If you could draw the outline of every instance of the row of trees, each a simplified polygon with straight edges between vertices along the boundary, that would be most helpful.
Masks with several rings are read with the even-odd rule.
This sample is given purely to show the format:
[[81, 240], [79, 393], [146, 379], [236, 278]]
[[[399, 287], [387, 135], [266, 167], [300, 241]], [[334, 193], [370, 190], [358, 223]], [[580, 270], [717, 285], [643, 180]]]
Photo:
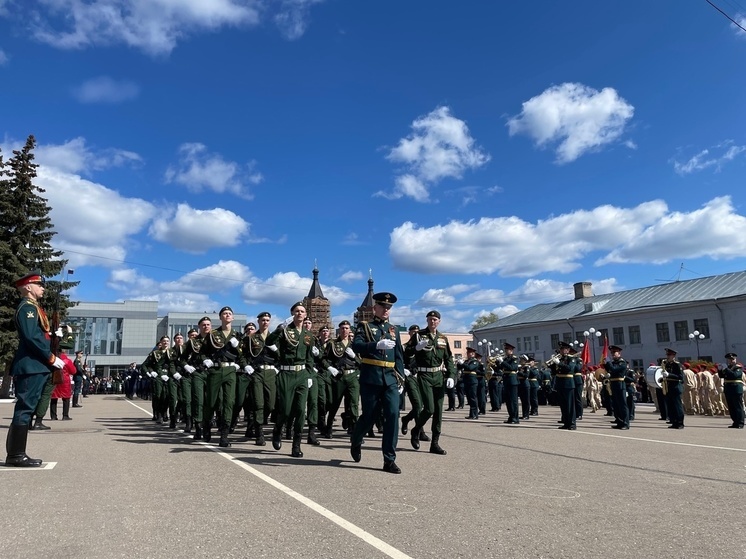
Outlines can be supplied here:
[[66, 309], [73, 306], [65, 292], [79, 283], [63, 281], [62, 273], [67, 263], [62, 252], [53, 248], [51, 242], [56, 233], [49, 215], [50, 209], [46, 199], [42, 196], [45, 190], [33, 183], [37, 176], [33, 150], [37, 146], [33, 134], [27, 140], [23, 148], [12, 152], [12, 157], [6, 160], [0, 150], [0, 263], [0, 364], [0, 371], [4, 373], [0, 397], [7, 396], [10, 385], [8, 376], [13, 356], [17, 346], [17, 336], [14, 321], [15, 310], [18, 303], [18, 296], [13, 284], [14, 280], [35, 269], [39, 269], [48, 281], [44, 299], [41, 303], [51, 317], [55, 312], [62, 318], [66, 313]]

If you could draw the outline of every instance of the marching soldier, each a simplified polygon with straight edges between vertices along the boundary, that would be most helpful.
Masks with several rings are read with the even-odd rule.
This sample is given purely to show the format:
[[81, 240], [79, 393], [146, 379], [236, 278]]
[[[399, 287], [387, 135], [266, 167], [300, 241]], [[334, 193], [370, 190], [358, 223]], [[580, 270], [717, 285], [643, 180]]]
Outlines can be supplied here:
[[725, 366], [721, 366], [718, 375], [723, 381], [723, 387], [727, 405], [732, 421], [732, 425], [728, 428], [735, 428], [744, 429], [744, 407], [743, 397], [744, 389], [744, 378], [742, 366], [737, 363], [737, 355], [734, 353], [729, 353], [724, 356], [727, 362]]
[[330, 328], [325, 325], [319, 328], [316, 344], [319, 351], [319, 355], [314, 360], [317, 371], [316, 377], [318, 381], [318, 421], [316, 426], [319, 432], [323, 437], [326, 433], [326, 414], [332, 402], [331, 385], [331, 376], [323, 365], [323, 361], [331, 336]]
[[167, 385], [170, 377], [169, 372], [171, 365], [171, 359], [169, 351], [170, 339], [168, 336], [162, 336], [159, 341], [154, 350], [150, 352], [141, 366], [142, 371], [151, 378], [152, 396], [152, 409], [156, 424], [161, 425], [166, 417], [168, 410], [168, 400]]
[[[192, 433], [193, 424], [192, 407], [192, 375], [186, 367], [195, 368], [188, 365], [188, 358], [191, 354], [192, 340], [198, 337], [198, 331], [192, 327], [187, 333], [187, 339], [180, 345], [175, 345], [173, 350], [175, 371], [173, 378], [177, 380], [179, 388], [179, 397], [181, 412], [184, 418], [185, 426], [184, 433], [188, 434]], [[175, 341], [178, 341], [180, 334], [176, 334]]]
[[343, 320], [338, 324], [339, 334], [336, 339], [327, 343], [322, 359], [321, 365], [331, 376], [332, 398], [328, 409], [323, 437], [328, 438], [333, 438], [333, 425], [336, 414], [340, 406], [345, 399], [349, 399], [348, 433], [352, 434], [359, 417], [358, 404], [360, 397], [360, 374], [355, 352], [352, 348], [352, 342], [350, 338], [351, 326], [349, 321]]
[[477, 383], [477, 401], [479, 413], [481, 415], [486, 415], [487, 395], [487, 388], [486, 373], [484, 365], [482, 363], [482, 355], [475, 351], [475, 358], [481, 363], [476, 373]]
[[580, 365], [576, 359], [570, 355], [571, 346], [562, 340], [559, 344], [559, 354], [550, 359], [549, 363], [555, 378], [554, 388], [557, 393], [557, 398], [561, 412], [561, 424], [558, 429], [576, 430], [575, 407], [575, 391], [574, 374], [576, 370]]
[[520, 365], [516, 375], [518, 382], [518, 394], [521, 404], [521, 419], [528, 420], [530, 411], [529, 398], [529, 382], [528, 378], [529, 374], [529, 359], [527, 355], [523, 354], [520, 358]]
[[[36, 270], [14, 281], [14, 286], [22, 298], [17, 307], [14, 320], [18, 334], [19, 344], [11, 365], [16, 400], [13, 416], [8, 431], [6, 442], [7, 455], [5, 465], [15, 467], [40, 467], [43, 460], [30, 458], [26, 453], [27, 439], [31, 416], [37, 405], [44, 386], [47, 382], [53, 368], [63, 369], [65, 362], [51, 352], [51, 337], [49, 320], [38, 302], [44, 295], [45, 283], [40, 271]], [[54, 334], [61, 338], [61, 329]]]
[[306, 317], [306, 310], [301, 302], [296, 302], [290, 309], [292, 316], [279, 325], [266, 339], [266, 344], [278, 346], [278, 357], [279, 373], [277, 379], [277, 388], [278, 394], [276, 420], [273, 432], [272, 443], [274, 450], [280, 450], [282, 446], [282, 428], [288, 422], [293, 427], [291, 456], [299, 458], [303, 456], [301, 449], [302, 432], [309, 388], [313, 383], [313, 335], [303, 327], [303, 322]]
[[[360, 381], [362, 414], [353, 431], [350, 450], [353, 460], [358, 463], [362, 458], [361, 449], [364, 434], [370, 429], [379, 414], [383, 416], [382, 452], [384, 461], [383, 470], [389, 473], [400, 474], [401, 470], [396, 463], [396, 448], [398, 437], [398, 423], [400, 387], [404, 378], [404, 355], [397, 327], [389, 323], [389, 311], [397, 299], [392, 293], [381, 292], [373, 295], [374, 305], [374, 319], [370, 322], [363, 321], [358, 324], [353, 341], [353, 350], [360, 359]], [[442, 410], [442, 391], [440, 402]]]
[[529, 398], [530, 410], [530, 416], [538, 416], [538, 406], [539, 408], [538, 396], [541, 378], [541, 374], [539, 370], [536, 366], [533, 358], [529, 356], [528, 363]]
[[168, 403], [170, 418], [169, 429], [176, 429], [177, 416], [183, 409], [184, 397], [181, 383], [183, 379], [183, 364], [182, 359], [184, 352], [184, 336], [180, 333], [174, 334], [174, 344], [170, 351], [170, 379], [167, 384], [168, 398]]
[[257, 314], [258, 331], [245, 338], [242, 348], [245, 358], [253, 369], [250, 378], [249, 390], [253, 415], [253, 425], [247, 425], [246, 437], [250, 439], [252, 435], [256, 437], [255, 446], [266, 446], [263, 427], [268, 421], [269, 416], [274, 408], [276, 399], [277, 373], [276, 362], [278, 357], [276, 345], [267, 345], [271, 316], [269, 312], [264, 311]]
[[477, 392], [478, 385], [477, 374], [479, 369], [483, 367], [482, 363], [476, 358], [477, 351], [471, 347], [466, 347], [467, 360], [457, 364], [457, 365], [462, 374], [464, 381], [464, 390], [469, 406], [469, 414], [465, 419], [476, 420], [479, 418], [479, 406]]
[[[251, 409], [249, 391], [251, 376], [244, 368], [242, 368], [236, 372], [234, 402], [232, 416], [230, 420], [229, 433], [233, 433], [237, 427], [239, 415], [242, 410], [244, 411], [244, 419], [247, 423], [247, 427], [253, 426], [253, 420], [251, 417], [252, 410]], [[256, 324], [249, 322], [244, 326], [243, 335], [240, 341], [240, 350], [247, 364], [249, 364], [245, 354], [242, 349], [242, 345], [256, 330]], [[250, 367], [253, 374], [253, 367]]]
[[663, 369], [664, 384], [666, 387], [666, 405], [669, 418], [671, 422], [670, 429], [684, 429], [684, 411], [682, 399], [683, 391], [684, 375], [682, 366], [676, 359], [677, 352], [670, 348], [665, 348], [666, 358], [662, 363]]
[[[405, 436], [408, 432], [408, 425], [411, 421], [415, 421], [421, 412], [423, 407], [419, 384], [415, 358], [415, 347], [419, 341], [419, 326], [414, 324], [409, 327], [409, 339], [404, 350], [405, 369], [404, 370], [405, 377], [404, 386], [411, 405], [411, 410], [401, 418], [401, 434]], [[423, 428], [420, 432], [419, 437], [420, 441], [430, 441]]]
[[202, 428], [204, 417], [204, 402], [207, 374], [201, 356], [202, 344], [209, 340], [212, 325], [210, 317], [204, 316], [198, 322], [199, 333], [190, 332], [189, 339], [185, 344], [186, 348], [183, 358], [185, 363], [183, 367], [185, 372], [191, 377], [191, 397], [192, 419], [195, 432], [193, 438], [195, 440], [203, 440], [203, 434]]
[[621, 356], [622, 348], [613, 345], [608, 348], [611, 353], [611, 359], [604, 364], [604, 368], [607, 372], [607, 377], [610, 383], [612, 401], [615, 417], [612, 428], [617, 429], [629, 429], [629, 417], [626, 399], [626, 390], [625, 379], [628, 367], [626, 362]]
[[496, 357], [498, 367], [502, 373], [503, 379], [503, 394], [508, 413], [508, 419], [503, 423], [512, 424], [519, 424], [518, 407], [518, 391], [519, 381], [517, 377], [517, 373], [519, 366], [519, 360], [513, 353], [515, 347], [511, 344], [506, 342], [503, 344], [504, 350], [504, 356]]
[[442, 317], [437, 310], [431, 310], [426, 316], [428, 326], [424, 333], [420, 330], [419, 341], [415, 346], [415, 359], [423, 408], [418, 417], [411, 433], [411, 445], [416, 450], [420, 448], [419, 434], [427, 421], [432, 417], [432, 439], [429, 452], [445, 456], [446, 451], [441, 448], [439, 444], [442, 420], [444, 392], [444, 376], [445, 378], [445, 388], [453, 388], [455, 384], [456, 371], [450, 346], [447, 337], [436, 330]]
[[503, 381], [503, 373], [496, 361], [488, 360], [488, 365], [493, 371], [488, 383], [489, 398], [491, 405], [490, 411], [495, 412], [500, 411], [503, 403], [503, 390], [504, 386]]

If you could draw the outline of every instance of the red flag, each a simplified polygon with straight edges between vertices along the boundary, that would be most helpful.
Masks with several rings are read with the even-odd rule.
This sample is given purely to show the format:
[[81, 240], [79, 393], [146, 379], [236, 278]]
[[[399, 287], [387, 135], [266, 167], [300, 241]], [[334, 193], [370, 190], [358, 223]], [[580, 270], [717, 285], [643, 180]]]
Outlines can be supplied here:
[[609, 353], [609, 347], [608, 338], [605, 334], [604, 339], [604, 344], [601, 358], [599, 364], [599, 365], [603, 365], [607, 358]]
[[588, 365], [592, 362], [591, 355], [591, 348], [589, 344], [593, 342], [587, 338], [581, 354], [581, 358], [584, 365]]

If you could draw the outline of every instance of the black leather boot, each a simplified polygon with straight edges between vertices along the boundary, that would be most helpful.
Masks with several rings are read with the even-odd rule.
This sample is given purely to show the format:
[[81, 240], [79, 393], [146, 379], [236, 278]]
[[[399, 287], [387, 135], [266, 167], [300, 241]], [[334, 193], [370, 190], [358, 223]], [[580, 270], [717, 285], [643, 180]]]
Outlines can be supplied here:
[[260, 426], [254, 422], [249, 422], [247, 426], [247, 429], [245, 434], [246, 438], [255, 438], [260, 430], [261, 430], [261, 426]]
[[308, 430], [308, 434], [307, 443], [315, 446], [319, 446], [321, 444], [319, 440], [318, 440], [315, 432], [317, 428], [313, 426], [309, 426]]
[[202, 425], [198, 422], [194, 425], [195, 433], [193, 437], [193, 440], [202, 440], [203, 438]]
[[25, 452], [26, 448], [29, 426], [27, 425], [16, 425], [10, 424], [6, 441], [6, 447], [7, 455], [5, 465], [11, 467], [40, 467], [43, 460], [30, 458]]
[[411, 429], [410, 434], [410, 439], [411, 445], [415, 450], [419, 450], [420, 446], [419, 433], [422, 429], [415, 426], [415, 427]]
[[70, 406], [70, 399], [63, 399], [62, 402], [62, 411], [63, 413], [62, 420], [70, 420], [72, 419], [69, 414]]
[[279, 451], [282, 446], [282, 425], [276, 423], [273, 429], [272, 441], [272, 445], [275, 450]]
[[57, 401], [58, 400], [54, 399], [50, 401], [50, 419], [53, 420], [58, 420], [57, 409]]
[[325, 428], [322, 432], [322, 437], [326, 438], [327, 439], [332, 439], [333, 437], [333, 418], [329, 418], [326, 423]]
[[292, 438], [292, 429], [290, 424], [287, 424], [285, 428], [285, 434], [284, 439], [287, 440], [291, 440]]
[[192, 418], [190, 417], [186, 417], [185, 422], [185, 427], [184, 432], [188, 434], [192, 432], [192, 425], [193, 427]]
[[49, 430], [52, 428], [43, 424], [43, 418], [38, 417], [37, 416], [33, 425], [30, 429], [37, 430]]
[[445, 450], [440, 447], [438, 443], [439, 439], [440, 438], [434, 436], [431, 443], [429, 451], [431, 453], [441, 455], [445, 455], [447, 454]]
[[425, 431], [421, 428], [418, 435], [419, 436], [419, 440], [425, 442], [430, 442], [430, 438]]
[[228, 426], [223, 425], [220, 429], [220, 435], [219, 446], [224, 448], [232, 446], [228, 439], [229, 430]]
[[211, 429], [212, 425], [210, 420], [204, 422], [203, 432], [203, 436], [202, 437], [205, 442], [210, 442], [212, 433], [211, 434]]
[[297, 458], [303, 458], [303, 453], [301, 450], [301, 442], [302, 434], [298, 433], [293, 435], [293, 440], [292, 445], [291, 456]]
[[264, 433], [263, 426], [256, 422], [255, 423], [256, 439], [255, 446], [266, 446], [265, 436]]
[[176, 429], [176, 425], [177, 421], [176, 414], [174, 414], [170, 417], [169, 428], [170, 429]]
[[75, 408], [82, 408], [83, 406], [79, 404], [79, 395], [73, 395], [73, 403], [72, 407]]

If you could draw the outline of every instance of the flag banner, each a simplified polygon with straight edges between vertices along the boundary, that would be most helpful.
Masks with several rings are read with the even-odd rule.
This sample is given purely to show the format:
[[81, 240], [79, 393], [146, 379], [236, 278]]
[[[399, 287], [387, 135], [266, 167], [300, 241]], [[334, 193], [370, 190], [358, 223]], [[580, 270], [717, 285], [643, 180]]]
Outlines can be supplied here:
[[602, 354], [599, 364], [599, 365], [603, 365], [607, 358], [609, 354], [609, 345], [608, 338], [605, 334], [604, 338], [604, 342]]

